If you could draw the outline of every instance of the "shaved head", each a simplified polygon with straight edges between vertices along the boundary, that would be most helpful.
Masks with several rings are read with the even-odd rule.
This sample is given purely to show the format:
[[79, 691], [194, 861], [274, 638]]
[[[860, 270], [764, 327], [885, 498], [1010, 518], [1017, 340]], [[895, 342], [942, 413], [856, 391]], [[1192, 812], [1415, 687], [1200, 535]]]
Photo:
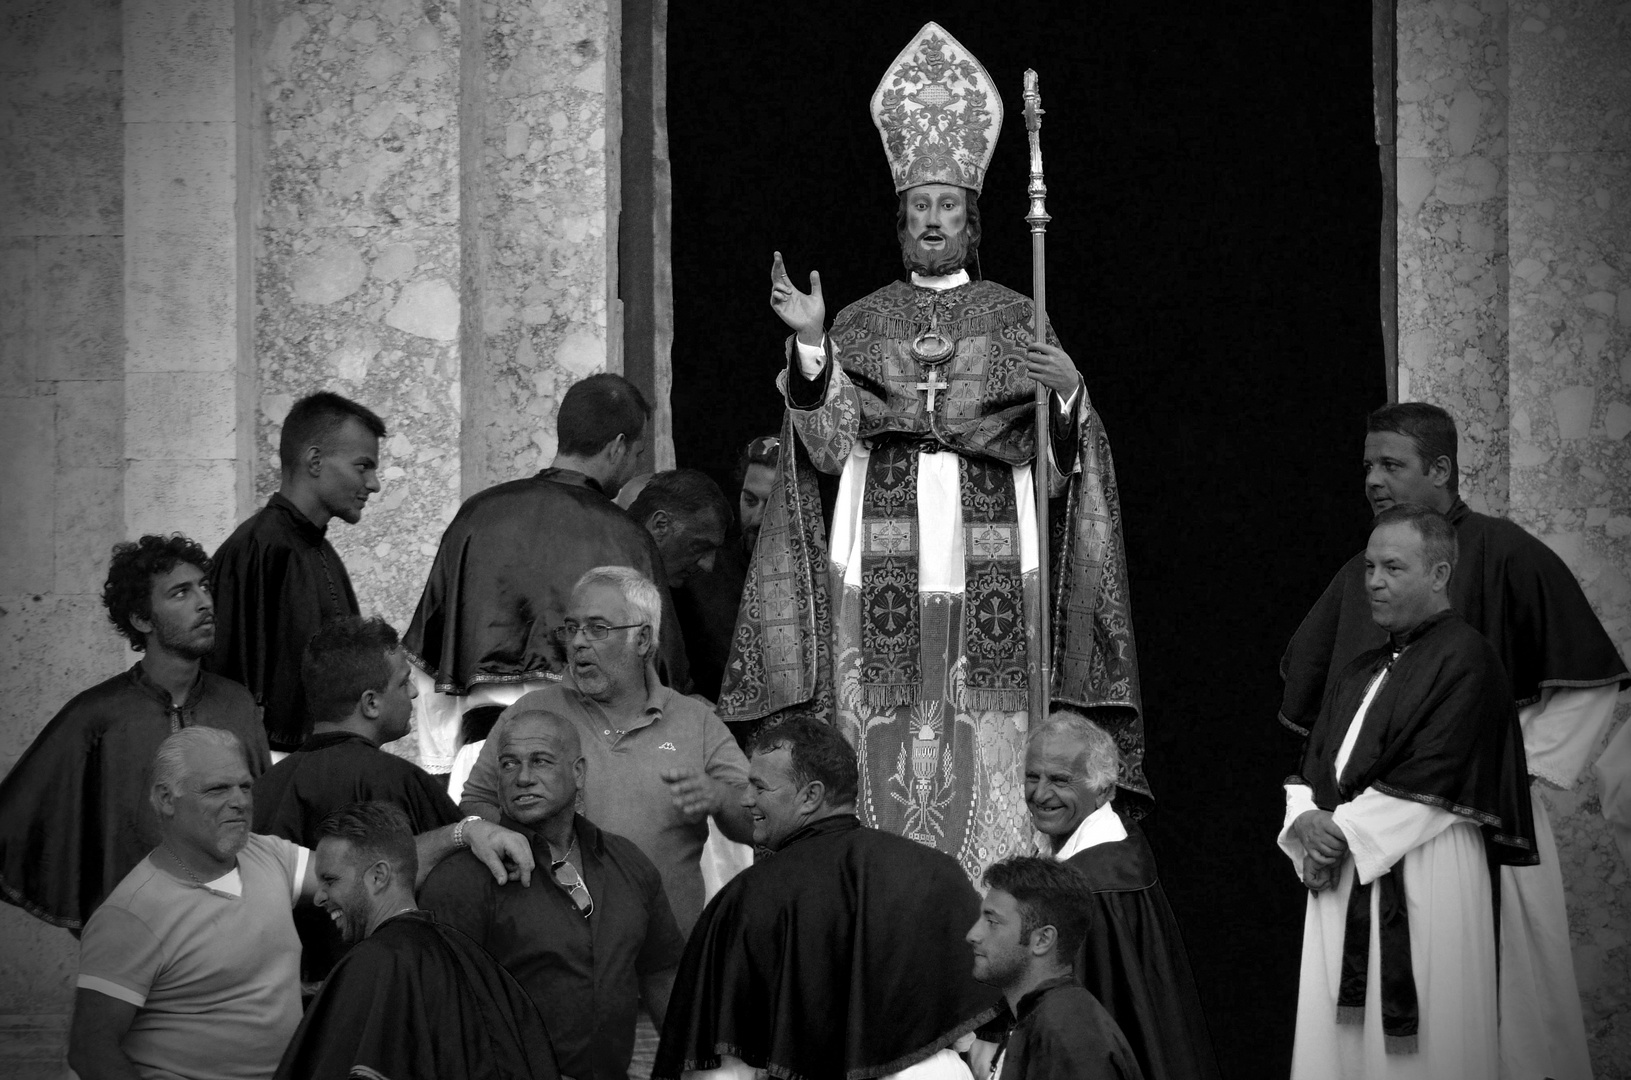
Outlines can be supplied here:
[[582, 753], [581, 741], [575, 725], [568, 719], [558, 714], [542, 710], [528, 710], [511, 717], [500, 741], [501, 750], [518, 740], [530, 735], [546, 734], [556, 741], [562, 752], [571, 757], [579, 757]]

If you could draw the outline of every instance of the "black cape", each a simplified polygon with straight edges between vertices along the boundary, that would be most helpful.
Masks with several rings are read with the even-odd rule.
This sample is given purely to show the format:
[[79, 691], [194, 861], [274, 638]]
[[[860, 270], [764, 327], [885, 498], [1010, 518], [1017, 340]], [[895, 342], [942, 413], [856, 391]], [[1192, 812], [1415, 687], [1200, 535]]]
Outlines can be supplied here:
[[1093, 920], [1076, 965], [1077, 980], [1104, 1006], [1122, 1030], [1147, 1080], [1215, 1080], [1220, 1076], [1210, 1035], [1178, 924], [1158, 879], [1153, 852], [1138, 825], [1123, 816], [1127, 839], [1097, 845], [1076, 854], [1067, 861], [1088, 879], [1094, 892]]
[[563, 622], [573, 586], [584, 572], [601, 565], [630, 566], [655, 581], [664, 600], [658, 668], [668, 686], [690, 692], [685, 652], [658, 550], [650, 535], [580, 472], [551, 468], [529, 478], [499, 484], [467, 499], [443, 535], [425, 587], [403, 643], [412, 658], [442, 693], [462, 695], [479, 683], [506, 683], [559, 677], [565, 669], [565, 652], [552, 633]]
[[748, 566], [748, 556], [742, 552], [740, 534], [734, 527], [718, 551], [712, 569], [695, 571], [684, 583], [672, 590], [677, 617], [682, 634], [694, 692], [714, 702], [718, 699], [734, 633], [735, 623]]
[[905, 838], [861, 826], [852, 814], [822, 819], [794, 833], [777, 852], [737, 876], [708, 904], [691, 935], [670, 998], [653, 1078], [675, 1080], [686, 1070], [717, 1068], [727, 1053], [782, 1080], [865, 1080], [897, 1072], [934, 1054], [997, 1015], [998, 992], [975, 981], [964, 935], [979, 914], [979, 900], [955, 859]]
[[[1459, 554], [1449, 587], [1452, 609], [1493, 644], [1510, 678], [1516, 703], [1520, 708], [1539, 700], [1545, 688], [1631, 687], [1631, 675], [1568, 567], [1550, 548], [1512, 522], [1473, 512], [1458, 498], [1447, 515], [1457, 532]], [[1308, 734], [1337, 675], [1359, 654], [1384, 646], [1387, 636], [1372, 620], [1364, 583], [1364, 552], [1358, 553], [1339, 571], [1296, 631], [1280, 664], [1285, 685], [1280, 721], [1301, 734]]]
[[247, 746], [251, 775], [259, 775], [269, 763], [266, 739], [254, 701], [243, 686], [204, 672], [184, 702], [174, 704], [167, 692], [149, 680], [140, 662], [131, 669], [77, 695], [50, 721], [0, 783], [0, 897], [47, 922], [78, 932], [102, 900], [159, 843], [158, 823], [149, 801], [152, 758], [161, 742], [180, 727], [203, 725], [234, 732]]
[[515, 980], [474, 941], [422, 911], [410, 911], [390, 918], [348, 952], [312, 1002], [286, 1050], [276, 1074], [278, 1080], [347, 1080], [353, 1076], [392, 1080], [554, 1080], [559, 1075], [547, 1031], [532, 1001]]
[[[1151, 1075], [1143, 1072], [1124, 1034], [1108, 1011], [1088, 992], [1065, 976], [1042, 984], [1020, 1000], [1016, 1014], [1008, 1013], [1006, 1003], [1002, 1009], [1012, 1023], [1005, 1040], [999, 1080], [1142, 1080]], [[1175, 1032], [1167, 1037], [1180, 1038]]]
[[[1492, 863], [1530, 866], [1538, 862], [1521, 731], [1504, 667], [1492, 644], [1451, 611], [1435, 615], [1383, 648], [1362, 654], [1344, 669], [1331, 689], [1306, 743], [1299, 774], [1289, 781], [1308, 784], [1318, 807], [1330, 811], [1371, 787], [1390, 796], [1436, 806], [1480, 824]], [[1373, 700], [1342, 777], [1336, 776], [1335, 759], [1373, 676], [1392, 659], [1392, 669]]]
[[[313, 850], [319, 842], [318, 825], [330, 812], [359, 801], [384, 801], [403, 809], [415, 836], [457, 822], [461, 815], [439, 782], [414, 764], [378, 748], [364, 736], [348, 731], [328, 731], [311, 735], [300, 749], [266, 771], [256, 782], [253, 794], [253, 832], [277, 836]], [[321, 981], [345, 951], [338, 929], [321, 908], [301, 905], [294, 910], [295, 924], [303, 945], [302, 977], [308, 981]]]
[[289, 752], [298, 749], [311, 727], [300, 677], [300, 660], [312, 636], [327, 620], [361, 613], [348, 574], [322, 528], [315, 525], [282, 495], [275, 492], [261, 510], [239, 525], [214, 555], [209, 575], [218, 627], [215, 648], [205, 662], [206, 669], [247, 686], [262, 709], [271, 748]]

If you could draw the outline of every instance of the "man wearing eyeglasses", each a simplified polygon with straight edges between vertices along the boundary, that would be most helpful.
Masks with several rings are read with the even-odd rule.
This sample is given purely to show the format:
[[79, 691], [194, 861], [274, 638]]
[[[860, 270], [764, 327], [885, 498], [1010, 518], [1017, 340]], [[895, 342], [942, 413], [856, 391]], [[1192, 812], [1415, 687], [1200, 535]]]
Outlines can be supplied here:
[[600, 826], [632, 840], [659, 869], [681, 931], [688, 933], [704, 906], [704, 887], [700, 862], [711, 816], [728, 839], [751, 843], [753, 823], [739, 800], [747, 785], [747, 760], [731, 733], [706, 705], [660, 684], [652, 663], [662, 615], [659, 593], [651, 581], [627, 567], [594, 568], [577, 581], [558, 637], [569, 656], [564, 682], [525, 695], [498, 718], [461, 792], [461, 812], [499, 821], [502, 774], [499, 759], [502, 735], [512, 718], [537, 708], [568, 718], [576, 728], [586, 761], [585, 814]]
[[479, 864], [458, 856], [433, 870], [418, 893], [421, 905], [486, 948], [525, 988], [545, 1020], [562, 1075], [582, 1080], [626, 1080], [634, 1047], [637, 1005], [642, 1000], [655, 1023], [661, 1024], [684, 943], [656, 868], [632, 841], [600, 828], [574, 809], [584, 788], [588, 768], [576, 723], [564, 715], [518, 703], [517, 710], [494, 734], [502, 822], [529, 839], [539, 866], [550, 865], [553, 887], [527, 889], [498, 886]]

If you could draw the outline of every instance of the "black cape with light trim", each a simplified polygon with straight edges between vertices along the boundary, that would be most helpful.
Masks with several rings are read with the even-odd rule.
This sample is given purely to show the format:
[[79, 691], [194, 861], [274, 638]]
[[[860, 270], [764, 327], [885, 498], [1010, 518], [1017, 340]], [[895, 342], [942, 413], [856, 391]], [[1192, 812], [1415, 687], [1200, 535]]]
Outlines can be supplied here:
[[1128, 839], [1093, 846], [1072, 856], [1066, 863], [1082, 872], [1092, 886], [1095, 901], [1093, 920], [1076, 965], [1076, 980], [1094, 995], [1120, 1026], [1148, 1080], [1217, 1080], [1219, 1072], [1210, 1035], [1178, 924], [1158, 879], [1153, 852], [1137, 824], [1123, 817]]
[[1391, 646], [1364, 653], [1345, 668], [1329, 693], [1306, 744], [1299, 775], [1291, 779], [1312, 787], [1315, 804], [1329, 812], [1370, 787], [1390, 796], [1433, 805], [1477, 822], [1482, 828], [1490, 861], [1507, 865], [1532, 865], [1538, 862], [1521, 731], [1506, 673], [1492, 644], [1451, 611], [1436, 614], [1394, 643], [1403, 648], [1370, 706], [1341, 780], [1336, 776], [1335, 759], [1373, 675], [1393, 656]]
[[149, 800], [153, 755], [175, 726], [209, 726], [233, 732], [244, 743], [252, 776], [258, 776], [270, 764], [266, 739], [253, 698], [242, 686], [204, 671], [185, 701], [176, 706], [167, 692], [148, 679], [141, 663], [77, 695], [59, 711], [0, 782], [0, 897], [53, 925], [79, 932], [96, 907], [159, 842], [158, 822]]
[[685, 1070], [717, 1068], [726, 1053], [781, 1080], [865, 1080], [894, 1073], [925, 1059], [997, 1015], [998, 992], [972, 979], [972, 956], [963, 938], [979, 914], [980, 901], [955, 859], [910, 840], [861, 826], [852, 814], [820, 819], [793, 834], [777, 852], [735, 877], [707, 906], [692, 933], [675, 980], [653, 1078], [677, 1080]]
[[656, 583], [663, 601], [658, 661], [665, 684], [685, 694], [691, 688], [684, 648], [658, 549], [649, 534], [601, 491], [592, 479], [576, 471], [550, 468], [528, 478], [498, 484], [467, 499], [444, 532], [419, 603], [402, 644], [441, 693], [462, 695], [478, 684], [560, 678], [566, 667], [565, 653], [552, 634], [563, 621], [573, 587], [584, 572], [602, 565], [630, 566]]
[[[1452, 609], [1493, 644], [1504, 665], [1519, 708], [1539, 700], [1545, 688], [1631, 687], [1631, 675], [1568, 567], [1556, 553], [1512, 522], [1473, 512], [1458, 498], [1446, 516], [1457, 529], [1459, 554], [1449, 587]], [[1296, 631], [1280, 664], [1285, 685], [1280, 721], [1300, 734], [1308, 733], [1336, 676], [1359, 654], [1383, 646], [1387, 636], [1372, 620], [1364, 583], [1364, 552], [1358, 553], [1338, 572]]]
[[279, 1080], [448, 1080], [555, 1080], [559, 1075], [547, 1030], [532, 1001], [516, 980], [475, 942], [420, 910], [394, 915], [344, 956], [311, 1004], [285, 1052], [276, 1075]]

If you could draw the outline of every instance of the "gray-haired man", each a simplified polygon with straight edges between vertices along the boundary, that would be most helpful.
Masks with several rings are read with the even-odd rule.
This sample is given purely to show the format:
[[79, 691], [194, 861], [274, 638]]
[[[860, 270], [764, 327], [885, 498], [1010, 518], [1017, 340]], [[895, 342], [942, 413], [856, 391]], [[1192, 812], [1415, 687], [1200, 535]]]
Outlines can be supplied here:
[[564, 682], [525, 695], [499, 717], [461, 792], [462, 812], [499, 820], [498, 747], [509, 719], [524, 712], [542, 710], [569, 718], [577, 727], [587, 765], [583, 813], [598, 826], [632, 840], [657, 867], [682, 933], [688, 933], [703, 909], [704, 887], [700, 862], [710, 816], [729, 839], [751, 843], [752, 825], [739, 799], [747, 783], [747, 760], [730, 732], [707, 706], [661, 685], [653, 666], [662, 613], [660, 593], [648, 578], [626, 566], [600, 566], [584, 574], [575, 586], [559, 636], [569, 658]]
[[1028, 743], [1025, 766], [1026, 797], [1034, 825], [1049, 838], [1052, 855], [1084, 873], [1096, 902], [1085, 942], [1076, 959], [1076, 978], [1103, 1003], [1123, 1030], [1149, 1080], [1197, 1080], [1219, 1076], [1209, 1034], [1179, 928], [1157, 876], [1154, 856], [1137, 823], [1116, 813], [1113, 800], [1121, 759], [1113, 738], [1085, 716], [1069, 710], [1056, 710], [1033, 732]]
[[[271, 1078], [300, 1018], [299, 943], [290, 909], [316, 895], [317, 882], [309, 850], [281, 839], [251, 833], [252, 783], [242, 742], [228, 731], [201, 726], [182, 729], [163, 741], [154, 757], [151, 801], [158, 818], [159, 844], [124, 878], [88, 921], [83, 938], [68, 1062], [82, 1080], [160, 1075], [184, 1078]], [[508, 880], [507, 859], [526, 882], [534, 865], [529, 844], [517, 834], [479, 820], [435, 830], [416, 837], [416, 855], [423, 871], [466, 843], [499, 880]]]

